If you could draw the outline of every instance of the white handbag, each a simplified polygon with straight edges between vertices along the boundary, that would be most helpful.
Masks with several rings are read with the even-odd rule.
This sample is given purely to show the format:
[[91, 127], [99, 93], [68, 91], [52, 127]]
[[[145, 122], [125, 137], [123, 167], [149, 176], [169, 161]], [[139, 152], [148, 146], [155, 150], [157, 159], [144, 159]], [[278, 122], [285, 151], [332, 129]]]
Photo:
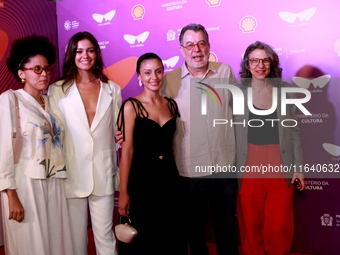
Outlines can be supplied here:
[[119, 224], [115, 226], [115, 233], [118, 240], [123, 242], [126, 243], [131, 243], [137, 235], [137, 230], [133, 227], [131, 225], [131, 221], [129, 217], [127, 216], [129, 223], [122, 224], [121, 221], [122, 215], [119, 220]]

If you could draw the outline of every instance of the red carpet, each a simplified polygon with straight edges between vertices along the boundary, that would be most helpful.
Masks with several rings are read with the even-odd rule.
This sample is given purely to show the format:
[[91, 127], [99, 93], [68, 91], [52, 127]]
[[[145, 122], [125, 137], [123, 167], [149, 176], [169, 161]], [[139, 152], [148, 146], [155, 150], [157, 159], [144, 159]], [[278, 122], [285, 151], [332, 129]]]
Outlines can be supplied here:
[[[89, 228], [88, 231], [88, 255], [96, 255], [95, 248], [93, 237], [93, 233], [91, 228]], [[208, 243], [209, 251], [210, 251], [210, 255], [216, 255], [216, 251], [214, 243]], [[2, 246], [0, 249], [0, 255], [5, 255], [4, 249]], [[313, 255], [311, 254], [306, 254], [294, 253], [290, 253], [290, 255]]]

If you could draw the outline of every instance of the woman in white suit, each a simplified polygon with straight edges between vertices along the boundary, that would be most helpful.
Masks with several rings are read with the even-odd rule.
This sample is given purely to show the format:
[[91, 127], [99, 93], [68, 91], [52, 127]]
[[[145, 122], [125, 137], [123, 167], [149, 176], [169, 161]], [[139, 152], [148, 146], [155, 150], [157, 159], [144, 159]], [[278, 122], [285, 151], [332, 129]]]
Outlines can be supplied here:
[[49, 87], [49, 96], [52, 108], [60, 117], [65, 127], [64, 145], [63, 149], [70, 175], [65, 182], [66, 193], [71, 223], [72, 239], [75, 246], [75, 254], [82, 255], [87, 254], [87, 236], [88, 212], [87, 207], [89, 206], [97, 254], [117, 254], [112, 226], [114, 201], [114, 180], [117, 169], [115, 143], [114, 136], [116, 119], [121, 103], [120, 87], [108, 79], [103, 73], [103, 63], [100, 49], [97, 41], [92, 34], [85, 32], [79, 32], [69, 40], [63, 66], [63, 74], [60, 80]]

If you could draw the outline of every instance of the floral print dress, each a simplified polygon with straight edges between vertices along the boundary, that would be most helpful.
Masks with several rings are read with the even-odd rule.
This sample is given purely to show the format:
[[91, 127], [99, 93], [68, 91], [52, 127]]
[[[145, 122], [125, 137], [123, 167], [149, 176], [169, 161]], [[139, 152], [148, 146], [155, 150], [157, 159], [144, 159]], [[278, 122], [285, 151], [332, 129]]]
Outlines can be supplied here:
[[[4, 239], [6, 255], [42, 254], [47, 255], [73, 254], [64, 186], [64, 180], [67, 176], [62, 150], [62, 128], [57, 117], [50, 112], [47, 96], [45, 98], [45, 110], [41, 107], [31, 95], [22, 90], [4, 92], [0, 97], [0, 114], [1, 118], [0, 125], [0, 182], [1, 200], [2, 218], [4, 229]], [[23, 141], [19, 162], [14, 165], [12, 136], [15, 131], [15, 122], [14, 99], [13, 92], [17, 96], [19, 103], [20, 119]], [[9, 207], [6, 189], [15, 189], [24, 208], [25, 219], [20, 223], [9, 219]]]

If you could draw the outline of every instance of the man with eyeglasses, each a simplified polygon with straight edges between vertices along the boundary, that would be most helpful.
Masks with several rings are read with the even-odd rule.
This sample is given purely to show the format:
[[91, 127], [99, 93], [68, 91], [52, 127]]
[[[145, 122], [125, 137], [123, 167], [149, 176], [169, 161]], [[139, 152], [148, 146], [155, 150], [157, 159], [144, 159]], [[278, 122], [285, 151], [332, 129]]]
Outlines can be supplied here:
[[[232, 112], [229, 103], [231, 97], [228, 90], [214, 88], [215, 84], [236, 84], [234, 73], [230, 66], [225, 63], [209, 62], [210, 50], [209, 36], [204, 26], [197, 24], [190, 24], [182, 28], [179, 39], [181, 52], [185, 61], [182, 67], [176, 69], [165, 75], [164, 83], [162, 89], [163, 94], [174, 99], [177, 103], [181, 116], [177, 121], [177, 129], [174, 139], [174, 152], [179, 173], [183, 178], [184, 187], [187, 198], [186, 219], [187, 226], [185, 226], [188, 236], [190, 255], [205, 255], [209, 254], [206, 242], [206, 229], [210, 207], [211, 214], [218, 255], [239, 254], [235, 236], [235, 206], [237, 182], [233, 175], [216, 171], [212, 166], [229, 167], [234, 165], [235, 157], [235, 138], [233, 128], [227, 125], [221, 125], [213, 127], [212, 122], [214, 118], [232, 119]], [[202, 113], [201, 108], [206, 94], [218, 98], [221, 105], [214, 105], [213, 100], [209, 98], [205, 100], [207, 114]]]

